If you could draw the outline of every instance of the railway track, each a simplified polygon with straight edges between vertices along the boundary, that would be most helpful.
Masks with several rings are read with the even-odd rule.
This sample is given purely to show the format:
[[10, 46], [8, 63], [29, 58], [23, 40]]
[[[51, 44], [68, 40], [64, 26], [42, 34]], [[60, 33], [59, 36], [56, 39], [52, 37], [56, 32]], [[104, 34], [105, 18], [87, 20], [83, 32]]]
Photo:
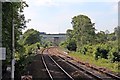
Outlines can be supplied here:
[[53, 55], [48, 54], [49, 50], [45, 50], [46, 52], [43, 51], [43, 53], [42, 60], [46, 70], [48, 73], [49, 78], [52, 80], [60, 79], [65, 80], [63, 79], [68, 80], [76, 80], [80, 79], [87, 80], [96, 80], [96, 78], [94, 78], [85, 73], [82, 72], [84, 71], [81, 71], [72, 65], [70, 65], [66, 63], [62, 60], [59, 60], [59, 58]]
[[26, 71], [29, 71], [30, 75], [32, 76], [33, 80], [41, 80], [39, 79], [46, 80], [58, 80], [56, 79], [65, 80], [120, 80], [120, 78], [117, 76], [113, 74], [103, 71], [102, 71], [95, 67], [91, 66], [86, 66], [86, 64], [82, 62], [78, 61], [71, 57], [66, 55], [62, 55], [62, 51], [61, 53], [56, 50], [53, 48], [48, 48], [41, 51], [41, 52], [36, 55], [30, 65], [29, 64]]
[[[69, 78], [73, 80], [81, 79], [88, 80], [96, 80], [96, 79], [92, 77], [85, 73], [82, 72], [84, 71], [81, 71], [72, 65], [66, 63], [62, 60], [59, 60], [59, 58], [53, 55], [54, 56], [50, 56], [49, 54], [49, 56], [53, 62], [57, 64], [59, 66], [61, 67], [59, 68], [63, 68], [60, 70], [64, 70], [62, 71], [66, 73], [66, 76], [68, 73]], [[48, 50], [48, 52], [49, 52], [49, 51]]]
[[[105, 74], [103, 74], [98, 71], [88, 68], [88, 67], [77, 64], [77, 65], [74, 63], [68, 61], [64, 61], [67, 63], [74, 66], [80, 70], [86, 73], [87, 74], [88, 74], [93, 77], [99, 80], [118, 80], [110, 76], [108, 76]], [[61, 57], [60, 58], [63, 60]]]
[[60, 79], [65, 80], [75, 80], [68, 74], [70, 73], [68, 73], [58, 64], [57, 63], [51, 56], [47, 54], [43, 54], [42, 56], [42, 60], [46, 70], [48, 73], [49, 78], [52, 80]]
[[[58, 58], [56, 58], [56, 60], [59, 59], [60, 61], [64, 61], [64, 64], [71, 65], [83, 72], [84, 72], [84, 74], [87, 74], [90, 75], [92, 77], [98, 80], [119, 80], [120, 79], [120, 77], [117, 76], [113, 74], [104, 71], [102, 71], [94, 67], [88, 67], [83, 64], [84, 64], [77, 61], [77, 62], [73, 62], [73, 59], [71, 59], [70, 57], [67, 56], [67, 58], [63, 58], [64, 57], [58, 56]], [[51, 53], [56, 53], [52, 50], [49, 49], [49, 54], [51, 52]], [[68, 60], [67, 58], [69, 58]], [[56, 56], [55, 56], [56, 57]], [[71, 59], [71, 60], [70, 59]]]

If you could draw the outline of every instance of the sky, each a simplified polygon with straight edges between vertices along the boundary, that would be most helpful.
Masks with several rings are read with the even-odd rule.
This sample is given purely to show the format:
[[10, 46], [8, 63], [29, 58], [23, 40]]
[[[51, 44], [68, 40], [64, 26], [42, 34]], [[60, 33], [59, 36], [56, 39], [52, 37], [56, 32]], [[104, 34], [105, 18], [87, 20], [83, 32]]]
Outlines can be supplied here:
[[73, 17], [82, 14], [80, 15], [85, 15], [89, 17], [91, 19], [92, 23], [96, 23], [95, 24], [94, 28], [95, 27], [97, 31], [101, 31], [110, 30], [108, 31], [113, 32], [115, 27], [117, 27], [118, 23], [118, 0], [24, 0], [29, 6], [24, 9], [24, 12], [26, 19], [31, 19], [31, 22], [30, 20], [28, 24], [27, 22], [27, 28], [24, 30], [22, 31], [24, 32], [28, 29], [32, 28], [41, 32], [52, 33], [50, 34], [61, 33], [66, 33], [67, 28], [68, 29], [72, 29], [72, 25], [71, 22]]

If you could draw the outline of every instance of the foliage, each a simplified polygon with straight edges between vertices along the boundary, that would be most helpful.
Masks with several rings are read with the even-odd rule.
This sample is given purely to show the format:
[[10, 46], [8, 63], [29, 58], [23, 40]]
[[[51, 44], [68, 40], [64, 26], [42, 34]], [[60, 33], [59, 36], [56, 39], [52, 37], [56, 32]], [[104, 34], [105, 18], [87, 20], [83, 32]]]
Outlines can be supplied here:
[[59, 46], [66, 49], [67, 47], [67, 43], [68, 45], [67, 41], [64, 41], [60, 43]]
[[[28, 56], [33, 53], [35, 53], [35, 52], [37, 48], [40, 48], [41, 44], [41, 37], [38, 31], [37, 31], [33, 29], [28, 29], [22, 36], [20, 40], [18, 40], [19, 44], [21, 44], [23, 46], [24, 50], [23, 52], [17, 53], [16, 54], [17, 59], [24, 55], [28, 55]], [[22, 51], [21, 49], [20, 51]], [[20, 53], [21, 53], [21, 54], [20, 55]]]
[[120, 59], [120, 53], [118, 52], [118, 48], [119, 47], [115, 46], [110, 50], [109, 55], [108, 59], [109, 58], [112, 62], [114, 62], [118, 61], [119, 63]]
[[96, 36], [97, 40], [96, 38], [97, 43], [105, 43], [107, 40], [107, 38], [104, 31], [101, 31], [97, 33]]
[[77, 46], [75, 41], [74, 40], [71, 40], [68, 42], [67, 49], [71, 51], [76, 51]]
[[35, 52], [38, 47], [36, 46], [41, 44], [39, 42], [31, 45], [25, 45], [26, 49], [25, 53], [27, 54], [25, 55], [31, 55], [29, 54], [35, 53]]
[[83, 47], [83, 45], [89, 43], [93, 43], [94, 40], [93, 39], [95, 35], [95, 28], [93, 27], [94, 25], [95, 24], [91, 22], [90, 18], [84, 15], [77, 15], [79, 16], [74, 16], [72, 19], [73, 30], [75, 37], [75, 38], [77, 41], [77, 50], [80, 51], [81, 51], [81, 47]]
[[119, 63], [120, 62], [116, 62], [112, 63], [107, 59], [102, 58], [102, 59], [95, 60], [93, 56], [81, 54], [79, 52], [75, 52], [73, 53], [69, 53], [69, 55], [75, 57], [76, 59], [86, 63], [89, 63], [91, 65], [105, 68], [112, 71], [116, 72], [120, 72], [120, 70], [118, 70], [119, 65], [118, 67]]
[[48, 48], [46, 47], [52, 46], [52, 42], [48, 41], [45, 41], [42, 46], [45, 48]]
[[[103, 63], [102, 67], [103, 66], [105, 66], [111, 69], [114, 69], [115, 67], [115, 72], [117, 68], [118, 70], [119, 65], [115, 64], [118, 63], [120, 60], [120, 26], [119, 26], [115, 28], [113, 33], [110, 33], [108, 30], [104, 31], [100, 31], [95, 33], [95, 31], [94, 24], [96, 23], [92, 23], [90, 18], [88, 16], [84, 15], [77, 15], [72, 18], [72, 23], [71, 21], [73, 28], [74, 29], [68, 29], [66, 32], [67, 36], [67, 40], [61, 43], [60, 42], [60, 47], [61, 46], [68, 49], [68, 50], [72, 51], [76, 51], [76, 52], [71, 55], [73, 55], [77, 56], [78, 58], [78, 56], [83, 59], [85, 59], [85, 62], [88, 58], [89, 61], [93, 61], [93, 63], [98, 64], [96, 65]], [[108, 63], [111, 65], [107, 66], [107, 64]], [[77, 51], [76, 50], [77, 47]], [[99, 66], [101, 66], [100, 64]], [[96, 63], [97, 62], [99, 63]]]
[[[37, 47], [38, 48], [40, 48], [41, 44], [40, 45], [41, 39], [41, 38], [38, 31], [37, 31], [33, 29], [30, 29], [26, 31], [22, 36], [20, 40], [17, 41], [22, 44], [20, 45], [23, 46], [24, 50], [23, 48], [23, 52], [16, 52], [15, 56], [16, 60], [17, 64], [16, 62], [16, 68], [17, 66], [16, 71], [18, 74], [17, 76], [16, 74], [16, 78], [20, 77], [21, 74], [22, 76], [22, 74], [25, 70], [27, 65], [30, 64], [30, 63], [33, 59], [34, 54], [35, 55]], [[22, 51], [21, 49], [20, 51]]]
[[71, 41], [73, 39], [75, 39], [74, 31], [70, 29], [69, 28], [66, 32], [67, 38], [67, 42], [68, 40]]
[[70, 29], [68, 29], [67, 32], [67, 37], [66, 44], [67, 42], [66, 47], [66, 48], [71, 51], [76, 51], [77, 47], [76, 40], [75, 41], [74, 31]]
[[6, 56], [7, 58], [2, 63], [3, 68], [2, 69], [4, 74], [6, 71], [6, 67], [9, 65], [11, 65], [12, 51], [12, 28], [14, 23], [15, 39], [15, 57], [16, 61], [15, 65], [16, 67], [15, 72], [19, 74], [15, 74], [15, 77], [17, 77], [21, 75], [21, 71], [22, 72], [29, 61], [31, 61], [33, 57], [30, 58], [31, 55], [35, 55], [31, 53], [35, 53], [35, 49], [39, 46], [36, 45], [41, 45], [40, 42], [41, 42], [41, 38], [38, 31], [31, 29], [25, 32], [21, 38], [22, 33], [22, 29], [26, 28], [26, 22], [25, 17], [23, 13], [24, 7], [28, 7], [28, 6], [25, 2], [19, 3], [21, 2], [3, 2], [2, 5], [2, 47], [5, 47], [7, 51]]
[[36, 55], [32, 54], [28, 55], [30, 56], [24, 55], [18, 58], [20, 59], [16, 61], [18, 62], [15, 64], [15, 73], [18, 73], [16, 74], [15, 75], [15, 79], [20, 79], [22, 74], [23, 76], [26, 70], [27, 65], [28, 65], [32, 62], [34, 58], [32, 58]]
[[[5, 69], [4, 68], [7, 68], [4, 66], [10, 65], [11, 61], [12, 53], [12, 27], [14, 23], [15, 39], [15, 47], [17, 53], [19, 49], [22, 51], [21, 49], [24, 48], [17, 42], [20, 37], [19, 37], [22, 33], [22, 31], [20, 31], [26, 27], [26, 21], [23, 13], [22, 13], [24, 9], [24, 7], [28, 7], [28, 6], [24, 1], [23, 3], [17, 2], [18, 3], [14, 2], [16, 3], [10, 2], [3, 2], [2, 5], [2, 47], [5, 47], [6, 49], [6, 53], [7, 51], [6, 56], [6, 60], [5, 60], [2, 62], [4, 67], [3, 67], [3, 70], [7, 70]], [[21, 11], [21, 15], [20, 13]]]
[[43, 43], [41, 41], [41, 37], [39, 31], [37, 31], [33, 29], [29, 29], [21, 36], [23, 37], [19, 40], [19, 44], [20, 43], [23, 45], [30, 45], [34, 44], [38, 42], [39, 42]]
[[108, 45], [102, 44], [100, 44], [96, 47], [95, 58], [97, 61], [98, 57], [101, 58], [103, 58], [108, 59], [108, 55], [109, 51]]
[[72, 19], [73, 30], [69, 29], [67, 31], [67, 38], [66, 42], [62, 43], [62, 45], [66, 45], [68, 49], [68, 50], [72, 50], [75, 46], [75, 49], [77, 46], [77, 51], [81, 53], [81, 54], [88, 55], [94, 57], [95, 60], [98, 60], [104, 58], [104, 59], [108, 59], [112, 62], [120, 61], [120, 54], [119, 52], [120, 48], [119, 50], [120, 39], [119, 34], [120, 36], [120, 28], [119, 26], [115, 28], [114, 32], [112, 33], [111, 33], [107, 30], [105, 31], [101, 31], [97, 33], [95, 33], [95, 28], [93, 27], [95, 23], [92, 23], [90, 18], [88, 16], [84, 15], [76, 15], [78, 16], [74, 16]]

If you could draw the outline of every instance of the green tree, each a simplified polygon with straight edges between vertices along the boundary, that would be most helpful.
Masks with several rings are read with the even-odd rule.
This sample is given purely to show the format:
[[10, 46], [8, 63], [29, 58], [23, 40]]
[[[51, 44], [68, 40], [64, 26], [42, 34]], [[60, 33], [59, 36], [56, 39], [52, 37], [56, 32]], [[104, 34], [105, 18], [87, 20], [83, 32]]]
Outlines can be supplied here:
[[76, 41], [74, 40], [70, 40], [67, 45], [67, 49], [71, 51], [76, 51], [77, 45], [76, 46]]
[[42, 36], [41, 38], [39, 31], [37, 31], [33, 29], [29, 29], [24, 33], [19, 41], [19, 43], [21, 43], [23, 45], [31, 45], [37, 43], [37, 42], [42, 43], [41, 40]]
[[94, 23], [92, 23], [90, 18], [84, 15], [77, 15], [79, 16], [75, 16], [72, 18], [72, 22], [74, 34], [77, 41], [77, 50], [80, 51], [82, 46], [85, 44], [89, 43], [93, 43], [94, 42], [95, 32], [95, 28], [93, 27], [94, 25]]
[[74, 34], [73, 30], [69, 29], [68, 29], [66, 33], [67, 33], [67, 40], [72, 40], [70, 39], [74, 38]]
[[[6, 71], [6, 67], [8, 64], [9, 66], [11, 62], [12, 52], [12, 27], [14, 23], [15, 33], [15, 46], [16, 52], [18, 49], [22, 49], [19, 47], [21, 47], [19, 43], [17, 42], [20, 37], [19, 37], [22, 33], [22, 28], [23, 30], [26, 26], [25, 27], [26, 22], [25, 18], [23, 13], [22, 13], [24, 9], [24, 7], [28, 7], [28, 5], [24, 2], [22, 3], [18, 2], [12, 3], [14, 2], [3, 2], [2, 5], [2, 47], [5, 47], [7, 51], [5, 52], [7, 52], [6, 55], [6, 60], [3, 61], [3, 74], [5, 69]], [[19, 13], [21, 12], [22, 14]]]
[[66, 40], [67, 44], [66, 46], [68, 50], [72, 51], [76, 51], [77, 46], [75, 37], [74, 32], [73, 30], [69, 29], [68, 29], [66, 33], [67, 33], [67, 42]]
[[107, 39], [104, 31], [101, 31], [97, 33], [96, 36], [96, 41], [99, 43], [103, 43], [107, 41]]

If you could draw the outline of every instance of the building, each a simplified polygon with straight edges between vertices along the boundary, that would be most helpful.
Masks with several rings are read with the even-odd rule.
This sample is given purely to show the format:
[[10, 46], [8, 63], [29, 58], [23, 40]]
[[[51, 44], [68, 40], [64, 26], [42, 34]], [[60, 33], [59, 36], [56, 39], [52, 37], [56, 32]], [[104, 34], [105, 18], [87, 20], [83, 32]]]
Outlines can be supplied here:
[[52, 45], [59, 45], [59, 43], [66, 40], [66, 34], [60, 34], [62, 33], [58, 34], [47, 34], [44, 32], [40, 32], [41, 37], [42, 35], [42, 40], [44, 41], [48, 41], [52, 43], [54, 44]]

